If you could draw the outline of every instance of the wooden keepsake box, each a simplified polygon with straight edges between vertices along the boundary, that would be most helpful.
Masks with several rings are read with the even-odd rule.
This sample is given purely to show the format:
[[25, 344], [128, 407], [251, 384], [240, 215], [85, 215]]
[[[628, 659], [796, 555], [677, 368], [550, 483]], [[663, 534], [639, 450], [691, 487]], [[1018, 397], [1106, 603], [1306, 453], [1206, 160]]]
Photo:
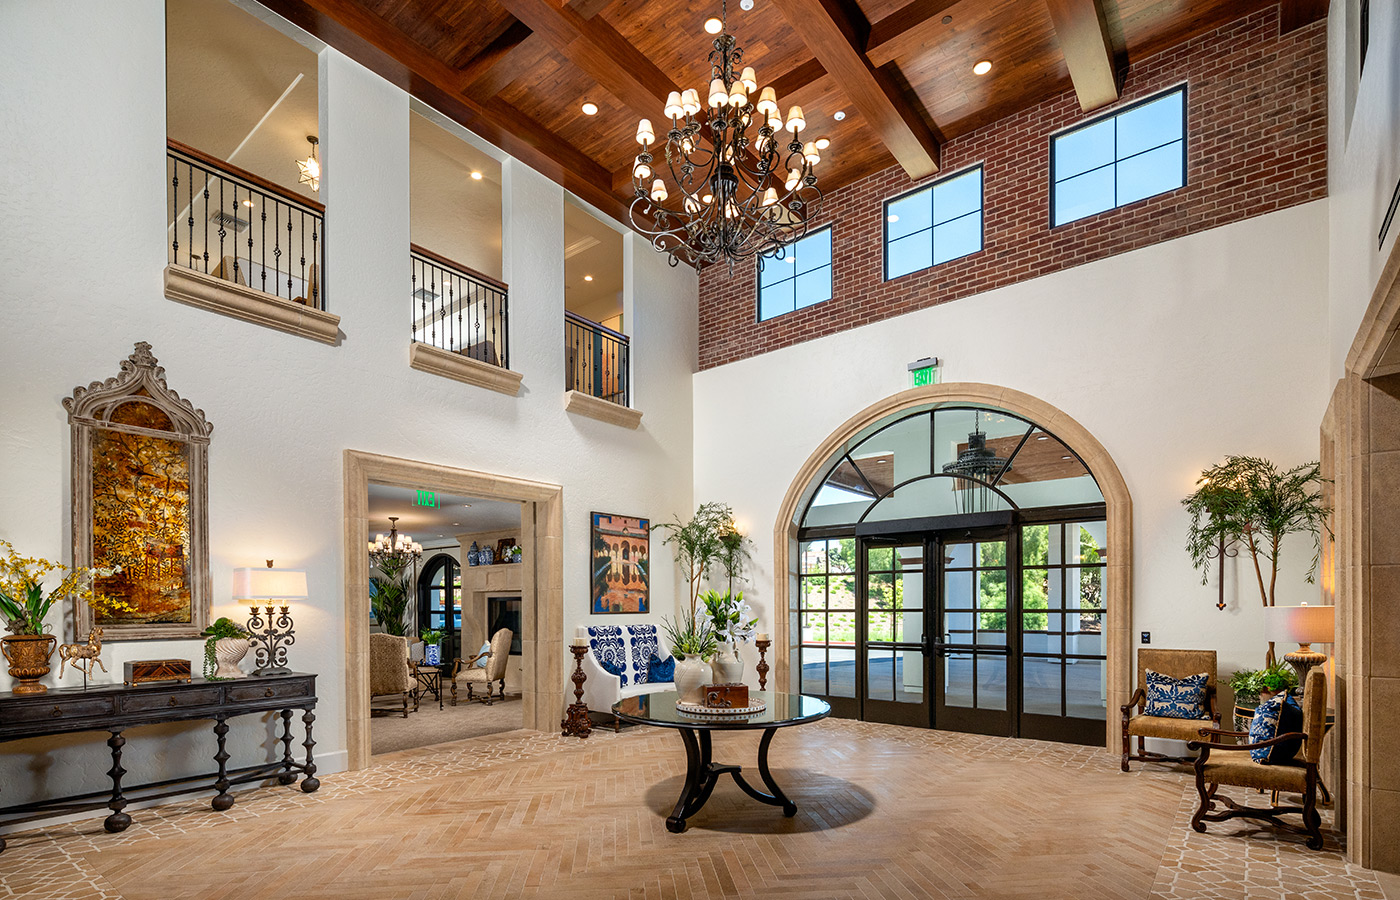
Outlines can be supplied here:
[[145, 683], [178, 681], [188, 683], [192, 680], [192, 664], [190, 660], [180, 659], [130, 661], [124, 662], [124, 684], [128, 686]]
[[704, 703], [707, 708], [747, 708], [750, 704], [748, 686], [739, 682], [707, 685], [704, 689]]

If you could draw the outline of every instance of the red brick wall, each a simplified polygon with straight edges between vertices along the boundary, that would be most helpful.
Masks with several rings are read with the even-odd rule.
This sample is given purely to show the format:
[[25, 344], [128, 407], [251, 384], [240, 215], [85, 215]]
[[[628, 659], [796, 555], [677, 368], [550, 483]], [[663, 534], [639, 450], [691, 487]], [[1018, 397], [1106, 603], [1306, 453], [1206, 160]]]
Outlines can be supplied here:
[[1188, 84], [1187, 186], [1051, 229], [1049, 225], [1049, 136], [1105, 112], [1084, 115], [1072, 90], [949, 142], [941, 148], [944, 174], [978, 163], [984, 164], [984, 247], [981, 252], [887, 282], [883, 281], [882, 202], [913, 187], [898, 165], [828, 195], [818, 226], [833, 221], [833, 300], [757, 323], [755, 265], [713, 265], [699, 275], [699, 360], [702, 370], [822, 336], [1326, 196], [1326, 49], [1325, 20], [1280, 36], [1277, 9], [1259, 12], [1131, 65], [1123, 92], [1122, 105], [1183, 82]]

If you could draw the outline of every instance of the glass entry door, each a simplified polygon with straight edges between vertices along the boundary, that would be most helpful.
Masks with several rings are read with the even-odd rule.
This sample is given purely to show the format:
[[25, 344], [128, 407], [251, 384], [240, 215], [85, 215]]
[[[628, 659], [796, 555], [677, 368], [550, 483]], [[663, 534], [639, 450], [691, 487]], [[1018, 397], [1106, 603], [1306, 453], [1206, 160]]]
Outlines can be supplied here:
[[860, 578], [859, 615], [864, 681], [864, 716], [867, 720], [924, 727], [930, 724], [926, 638], [926, 555], [924, 541], [898, 542], [870, 539], [863, 542]]
[[1008, 592], [1012, 587], [1008, 569], [1008, 535], [1004, 532], [983, 538], [930, 539], [930, 548], [937, 552], [936, 610], [938, 629], [931, 642], [933, 675], [934, 723], [940, 729], [999, 735], [1012, 735], [1010, 710], [1014, 708], [1014, 698], [1008, 688], [1014, 677], [1008, 639], [1008, 609], [1017, 607]]

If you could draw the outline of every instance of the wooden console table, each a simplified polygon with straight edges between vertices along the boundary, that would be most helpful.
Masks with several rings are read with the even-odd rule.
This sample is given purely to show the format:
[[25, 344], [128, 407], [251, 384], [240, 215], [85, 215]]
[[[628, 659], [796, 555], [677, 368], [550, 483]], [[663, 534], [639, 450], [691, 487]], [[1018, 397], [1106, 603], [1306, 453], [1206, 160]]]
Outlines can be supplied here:
[[[11, 821], [36, 817], [37, 813], [87, 811], [105, 806], [112, 811], [103, 822], [107, 832], [125, 831], [133, 819], [123, 811], [128, 802], [121, 783], [126, 771], [122, 766], [123, 731], [136, 726], [205, 719], [214, 720], [217, 772], [142, 785], [128, 790], [170, 787], [177, 784], [212, 779], [212, 809], [228, 810], [236, 800], [227, 790], [233, 785], [276, 777], [279, 784], [293, 784], [302, 773], [301, 790], [310, 793], [319, 787], [312, 751], [316, 675], [295, 673], [284, 675], [213, 681], [195, 679], [188, 683], [145, 684], [128, 687], [120, 684], [57, 688], [41, 694], [0, 693], [0, 742], [73, 732], [106, 731], [112, 759], [110, 795], [105, 791], [40, 801], [0, 808], [0, 819]], [[282, 760], [230, 770], [225, 745], [229, 717], [279, 711], [282, 722]], [[303, 709], [305, 761], [297, 763], [292, 754], [292, 710]], [[149, 800], [186, 792], [186, 788], [141, 797]], [[0, 837], [0, 852], [6, 848]]]

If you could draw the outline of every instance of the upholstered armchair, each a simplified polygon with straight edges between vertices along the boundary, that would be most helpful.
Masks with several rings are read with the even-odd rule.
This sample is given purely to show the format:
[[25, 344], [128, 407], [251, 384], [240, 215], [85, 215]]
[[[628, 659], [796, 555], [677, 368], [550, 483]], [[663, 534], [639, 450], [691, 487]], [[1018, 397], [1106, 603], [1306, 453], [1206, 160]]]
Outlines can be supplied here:
[[[1203, 729], [1200, 737], [1210, 739], [1191, 742], [1188, 747], [1201, 751], [1195, 762], [1196, 781], [1200, 804], [1192, 820], [1193, 830], [1204, 833], [1207, 821], [1219, 821], [1239, 817], [1268, 820], [1277, 825], [1285, 825], [1277, 819], [1282, 814], [1301, 813], [1302, 831], [1308, 835], [1307, 846], [1314, 850], [1322, 849], [1321, 820], [1316, 808], [1320, 780], [1318, 770], [1326, 724], [1327, 685], [1325, 672], [1319, 667], [1308, 671], [1302, 702], [1303, 722], [1301, 733], [1280, 734], [1269, 740], [1242, 744], [1222, 744], [1220, 738], [1248, 738], [1248, 733]], [[1274, 805], [1266, 808], [1242, 806], [1228, 797], [1216, 795], [1220, 784], [1274, 792]], [[1298, 740], [1303, 744], [1295, 758], [1287, 762], [1266, 764], [1254, 761], [1249, 751]], [[1278, 793], [1301, 794], [1302, 806], [1280, 806], [1277, 802]], [[1226, 808], [1214, 812], [1218, 803]]]
[[409, 667], [408, 642], [406, 637], [373, 632], [369, 637], [370, 661], [370, 686], [371, 702], [374, 697], [397, 694], [402, 696], [402, 715], [406, 719], [409, 709], [409, 702], [414, 689], [414, 679]]
[[[1189, 757], [1175, 757], [1146, 750], [1144, 739], [1148, 737], [1188, 742], [1198, 739], [1200, 729], [1219, 726], [1220, 714], [1217, 708], [1216, 681], [1217, 656], [1214, 650], [1180, 650], [1139, 648], [1137, 665], [1138, 686], [1129, 703], [1121, 708], [1122, 724], [1122, 747], [1121, 770], [1128, 773], [1130, 760], [1157, 762], [1190, 763]], [[1202, 673], [1207, 673], [1205, 706], [1208, 716], [1198, 719], [1173, 718], [1143, 714], [1146, 701], [1148, 669], [1176, 678], [1183, 678]], [[1137, 743], [1137, 754], [1131, 753], [1130, 742], [1135, 736]]]
[[[469, 702], [475, 699], [474, 692], [476, 687], [485, 686], [486, 695], [482, 701], [487, 705], [493, 705], [493, 683], [499, 685], [500, 700], [505, 698], [504, 681], [513, 635], [511, 629], [501, 628], [491, 637], [488, 652], [470, 657], [467, 661], [457, 657], [454, 664], [451, 689], [453, 707], [457, 704], [459, 684], [466, 684]], [[484, 666], [477, 664], [484, 660]]]

